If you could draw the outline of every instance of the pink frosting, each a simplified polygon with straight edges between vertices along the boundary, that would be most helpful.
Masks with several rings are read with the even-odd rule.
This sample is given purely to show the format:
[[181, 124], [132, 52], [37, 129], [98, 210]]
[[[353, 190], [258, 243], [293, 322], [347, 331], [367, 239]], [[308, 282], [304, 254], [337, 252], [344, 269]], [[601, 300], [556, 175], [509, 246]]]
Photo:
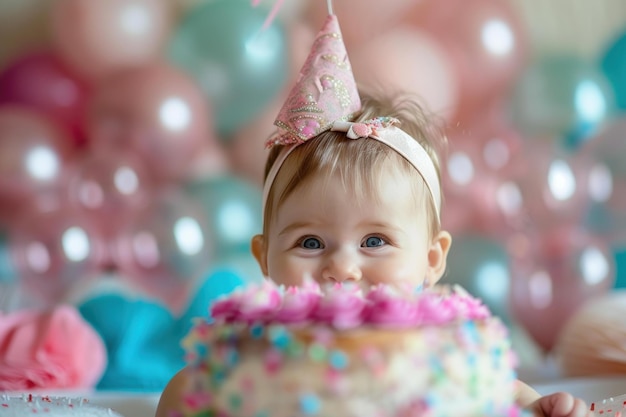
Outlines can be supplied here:
[[227, 322], [260, 322], [273, 319], [283, 301], [278, 287], [269, 281], [265, 281], [262, 285], [250, 285], [241, 290], [236, 290], [230, 295], [217, 300], [213, 305], [211, 309], [211, 316], [217, 320]]
[[326, 287], [322, 293], [316, 284], [306, 283], [300, 287], [279, 288], [268, 280], [261, 285], [251, 285], [216, 302], [211, 311], [212, 317], [221, 322], [269, 322], [286, 324], [299, 323], [324, 323], [339, 328], [352, 328], [365, 324], [389, 328], [403, 328], [415, 326], [444, 324], [456, 320], [481, 320], [490, 316], [489, 310], [481, 301], [466, 294], [454, 291], [448, 294], [426, 291], [419, 293], [404, 292], [392, 287], [381, 285], [371, 288], [365, 293], [356, 285], [337, 285]]
[[281, 323], [306, 323], [310, 321], [313, 313], [317, 308], [322, 295], [319, 290], [310, 290], [305, 288], [293, 287], [288, 287], [284, 292], [281, 309], [276, 313], [275, 320]]
[[393, 288], [379, 285], [371, 289], [367, 296], [369, 303], [367, 310], [367, 321], [373, 324], [382, 325], [386, 327], [411, 327], [420, 323], [422, 316], [422, 312], [413, 298], [402, 296]]
[[364, 313], [367, 302], [360, 288], [355, 285], [345, 285], [337, 284], [333, 286], [326, 288], [326, 293], [319, 302], [318, 307], [314, 312], [315, 318], [319, 321], [331, 324], [338, 328], [352, 328], [361, 325], [364, 321]]
[[99, 336], [80, 315], [76, 309], [70, 306], [60, 306], [52, 310], [43, 312], [26, 310], [4, 315], [0, 312], [0, 390], [20, 391], [39, 388], [51, 389], [82, 388], [91, 388], [98, 382], [106, 367], [106, 350], [103, 342]]

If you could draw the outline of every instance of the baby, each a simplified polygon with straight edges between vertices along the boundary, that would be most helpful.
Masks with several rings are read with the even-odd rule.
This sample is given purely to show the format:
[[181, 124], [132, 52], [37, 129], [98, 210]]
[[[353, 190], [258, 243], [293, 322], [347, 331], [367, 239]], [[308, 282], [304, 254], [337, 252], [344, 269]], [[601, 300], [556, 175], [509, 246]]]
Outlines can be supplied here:
[[[416, 101], [400, 95], [387, 99], [375, 99], [371, 96], [360, 97], [354, 82], [335, 17], [330, 15], [325, 26], [318, 36], [298, 82], [277, 118], [276, 124], [280, 130], [268, 143], [272, 148], [267, 163], [264, 191], [264, 233], [252, 238], [252, 251], [264, 275], [279, 284], [299, 285], [310, 278], [320, 283], [351, 282], [372, 286], [381, 283], [406, 288], [432, 287], [443, 276], [452, 239], [441, 227], [440, 216], [442, 200], [437, 138], [442, 138]], [[529, 409], [539, 416], [572, 417], [591, 415], [584, 401], [562, 392], [543, 397], [520, 381], [516, 399], [519, 406]], [[180, 372], [165, 389], [156, 417], [168, 417], [167, 410], [178, 401], [185, 376]]]

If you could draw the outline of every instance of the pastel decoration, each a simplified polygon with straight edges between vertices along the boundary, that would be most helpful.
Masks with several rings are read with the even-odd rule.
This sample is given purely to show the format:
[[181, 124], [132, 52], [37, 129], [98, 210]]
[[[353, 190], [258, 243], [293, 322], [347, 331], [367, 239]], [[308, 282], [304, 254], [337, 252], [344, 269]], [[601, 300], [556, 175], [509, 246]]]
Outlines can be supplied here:
[[626, 31], [622, 31], [617, 38], [607, 45], [607, 49], [601, 57], [601, 68], [603, 73], [609, 81], [615, 93], [616, 103], [619, 109], [626, 109], [626, 82], [623, 75], [626, 70]]
[[460, 99], [460, 82], [454, 68], [454, 64], [439, 39], [424, 30], [406, 25], [396, 25], [391, 29], [369, 41], [358, 45], [350, 51], [355, 77], [363, 85], [376, 87], [384, 86], [386, 90], [400, 90], [420, 97], [422, 106], [427, 110], [448, 121], [452, 120], [452, 116], [456, 113]]
[[212, 262], [215, 245], [213, 235], [204, 212], [194, 199], [177, 189], [164, 189], [155, 195], [151, 203], [146, 209], [139, 211], [127, 225], [123, 227], [111, 242], [111, 247], [115, 263], [121, 272], [126, 275], [135, 288], [158, 299], [170, 307], [174, 312], [179, 313], [185, 305], [195, 282], [205, 274]]
[[85, 144], [86, 140], [84, 125], [84, 115], [87, 99], [90, 92], [90, 87], [83, 79], [65, 65], [58, 56], [51, 51], [44, 50], [25, 54], [14, 60], [0, 72], [0, 105], [8, 104], [21, 105], [39, 111], [55, 122], [67, 134], [73, 146], [81, 146]]
[[57, 189], [64, 181], [67, 167], [75, 155], [69, 137], [43, 115], [31, 109], [21, 106], [8, 105], [0, 107], [0, 170], [0, 200], [16, 202], [40, 196], [45, 192]]
[[167, 54], [171, 62], [183, 69], [195, 80], [206, 98], [213, 105], [217, 130], [226, 139], [239, 127], [255, 118], [272, 99], [276, 97], [288, 78], [288, 47], [284, 29], [279, 19], [275, 19], [267, 28], [262, 29], [268, 12], [260, 7], [252, 8], [249, 0], [215, 0], [208, 2], [201, 2], [184, 16], [171, 39], [167, 48]]
[[580, 58], [568, 55], [549, 55], [538, 60], [526, 68], [515, 84], [511, 98], [511, 114], [515, 123], [526, 135], [538, 137], [561, 137], [570, 147], [576, 147], [598, 131], [615, 112], [616, 107], [613, 89], [606, 77], [595, 65]]
[[498, 316], [507, 324], [511, 324], [511, 315], [508, 301], [511, 288], [511, 275], [509, 255], [500, 240], [493, 239], [477, 233], [466, 232], [457, 235], [448, 260], [446, 273], [442, 281], [448, 284], [456, 284], [461, 286], [471, 294], [481, 299], [494, 315]]
[[130, 152], [103, 151], [99, 152], [89, 153], [80, 159], [69, 169], [66, 190], [71, 205], [85, 214], [102, 235], [111, 237], [132, 219], [133, 215], [144, 208], [150, 203], [156, 181], [150, 174], [143, 161], [139, 156]]
[[73, 307], [62, 305], [48, 311], [21, 310], [7, 315], [0, 314], [0, 390], [23, 391], [38, 389], [83, 389], [92, 388], [98, 381], [106, 367], [107, 359], [105, 347], [101, 339]]
[[224, 175], [214, 178], [191, 181], [184, 185], [185, 190], [198, 202], [210, 223], [215, 243], [215, 259], [238, 254], [250, 254], [250, 239], [256, 234], [262, 233], [262, 198], [260, 189], [233, 176]]
[[215, 143], [213, 120], [213, 111], [193, 80], [181, 70], [165, 63], [153, 62], [149, 64], [118, 72], [102, 81], [92, 96], [88, 113], [88, 130], [94, 151], [99, 152], [103, 149], [132, 152], [141, 157], [154, 177], [164, 181], [180, 180], [186, 176], [195, 157], [200, 153], [205, 143]]
[[511, 260], [511, 290], [509, 294], [511, 316], [515, 322], [519, 323], [545, 352], [549, 352], [554, 346], [563, 327], [586, 302], [604, 294], [613, 287], [615, 280], [615, 262], [606, 242], [575, 224], [542, 229], [528, 234], [526, 242], [522, 241]]
[[91, 222], [80, 212], [64, 204], [52, 209], [42, 206], [22, 210], [21, 215], [14, 221], [8, 235], [8, 240], [11, 258], [19, 277], [20, 290], [28, 301], [38, 305], [53, 306], [61, 302], [75, 285], [86, 282], [93, 279], [106, 255], [105, 241]]
[[111, 0], [104, 2], [95, 2], [88, 0], [60, 0], [53, 3], [51, 15], [51, 31], [55, 48], [69, 67], [90, 80], [99, 80], [119, 70], [145, 64], [158, 58], [170, 31], [173, 15], [170, 2], [158, 0]]
[[104, 293], [93, 296], [80, 304], [79, 309], [83, 317], [98, 333], [104, 342], [108, 353], [108, 365], [97, 386], [98, 389], [154, 392], [163, 390], [169, 380], [185, 365], [184, 352], [180, 345], [180, 341], [191, 329], [194, 317], [204, 317], [213, 301], [244, 284], [240, 276], [226, 269], [216, 269], [207, 276], [195, 290], [188, 305], [180, 315], [176, 315], [161, 303], [153, 300], [146, 293], [145, 298], [115, 293]]

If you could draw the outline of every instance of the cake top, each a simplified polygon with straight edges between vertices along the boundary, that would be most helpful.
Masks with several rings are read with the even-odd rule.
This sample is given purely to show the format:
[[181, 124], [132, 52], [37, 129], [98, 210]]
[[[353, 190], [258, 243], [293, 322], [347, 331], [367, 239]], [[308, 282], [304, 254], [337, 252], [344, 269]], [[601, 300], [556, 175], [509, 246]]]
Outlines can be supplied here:
[[279, 286], [268, 280], [260, 284], [251, 284], [217, 300], [213, 305], [210, 312], [211, 319], [217, 324], [291, 324], [295, 325], [316, 324], [326, 324], [341, 330], [367, 326], [387, 328], [411, 328], [430, 325], [439, 325], [459, 321], [469, 321], [486, 319], [491, 315], [487, 307], [458, 286], [453, 288], [445, 286], [422, 291], [406, 290], [382, 284], [365, 289], [357, 284], [333, 284], [321, 286], [313, 282], [308, 282], [298, 287], [289, 287]]
[[25, 395], [21, 396], [14, 396], [2, 395], [0, 398], [0, 417], [22, 417], [28, 415], [42, 415], [48, 417], [62, 417], [73, 416], [96, 417], [123, 417], [110, 409], [103, 408], [90, 404], [86, 399], [78, 398], [57, 397]]

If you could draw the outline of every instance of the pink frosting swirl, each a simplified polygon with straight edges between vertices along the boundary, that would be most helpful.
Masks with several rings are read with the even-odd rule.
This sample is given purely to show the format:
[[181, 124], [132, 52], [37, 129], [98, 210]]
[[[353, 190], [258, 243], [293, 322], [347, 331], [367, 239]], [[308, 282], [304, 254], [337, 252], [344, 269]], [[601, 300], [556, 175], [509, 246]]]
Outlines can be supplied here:
[[360, 325], [364, 322], [364, 315], [367, 302], [360, 288], [356, 285], [349, 285], [336, 284], [336, 285], [326, 288], [326, 292], [319, 302], [318, 307], [314, 313], [315, 317], [318, 321], [330, 324], [337, 328], [342, 329], [354, 328]]
[[286, 324], [293, 323], [305, 323], [310, 322], [314, 312], [317, 308], [322, 295], [318, 287], [288, 287], [283, 294], [282, 304], [280, 310], [276, 313], [275, 320], [280, 323]]
[[326, 287], [321, 291], [319, 285], [309, 281], [299, 287], [279, 288], [269, 280], [259, 285], [250, 285], [219, 300], [214, 304], [211, 310], [212, 317], [219, 322], [233, 323], [274, 322], [286, 324], [325, 323], [341, 329], [353, 328], [363, 324], [369, 324], [389, 328], [404, 328], [425, 325], [436, 325], [448, 323], [455, 320], [480, 320], [490, 317], [489, 309], [479, 300], [462, 291], [425, 291], [421, 293], [406, 292], [391, 286], [379, 285], [369, 289], [365, 295], [358, 285], [348, 284], [337, 284]]
[[52, 310], [43, 312], [27, 310], [19, 311], [6, 315], [0, 314], [0, 390], [9, 390], [20, 391], [41, 388], [47, 389], [90, 388], [96, 384], [105, 370], [107, 358], [106, 351], [103, 341], [73, 306], [60, 306]]
[[370, 302], [367, 308], [366, 320], [369, 323], [391, 328], [406, 328], [415, 326], [421, 322], [422, 316], [414, 297], [403, 296], [391, 287], [379, 285], [370, 290], [366, 298]]
[[211, 317], [217, 321], [228, 322], [264, 322], [272, 319], [276, 313], [282, 302], [282, 297], [277, 286], [268, 280], [259, 286], [251, 285], [235, 291], [230, 295], [216, 301], [211, 308]]

